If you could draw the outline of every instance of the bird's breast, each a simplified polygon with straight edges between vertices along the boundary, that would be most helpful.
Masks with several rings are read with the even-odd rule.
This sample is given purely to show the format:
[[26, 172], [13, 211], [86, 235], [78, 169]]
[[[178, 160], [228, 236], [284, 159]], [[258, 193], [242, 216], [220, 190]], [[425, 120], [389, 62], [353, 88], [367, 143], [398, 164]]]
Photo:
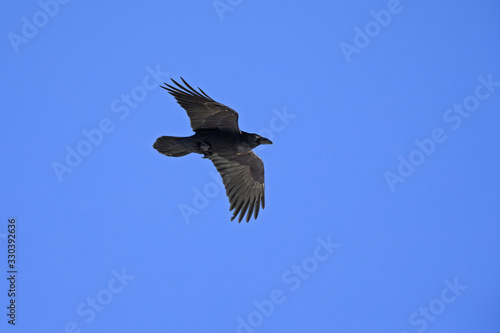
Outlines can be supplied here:
[[208, 148], [207, 151], [212, 153], [219, 154], [233, 154], [245, 152], [251, 148], [244, 144], [238, 134], [229, 133], [216, 130], [211, 131], [204, 131], [196, 134], [195, 137], [199, 145], [208, 144]]

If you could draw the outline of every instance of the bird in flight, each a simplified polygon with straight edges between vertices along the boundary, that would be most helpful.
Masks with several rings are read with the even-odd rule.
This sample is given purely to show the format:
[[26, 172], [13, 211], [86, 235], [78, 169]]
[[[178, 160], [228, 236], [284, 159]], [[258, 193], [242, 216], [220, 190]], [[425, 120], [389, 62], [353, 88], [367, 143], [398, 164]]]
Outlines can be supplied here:
[[230, 204], [229, 210], [234, 212], [231, 221], [239, 214], [238, 223], [242, 220], [246, 214], [247, 223], [253, 214], [256, 220], [260, 207], [265, 208], [264, 179], [264, 166], [262, 160], [251, 150], [262, 144], [273, 144], [270, 140], [259, 135], [245, 132], [240, 130], [238, 124], [238, 114], [235, 110], [215, 101], [198, 87], [199, 91], [195, 90], [181, 77], [184, 86], [171, 79], [175, 86], [167, 84], [161, 87], [167, 90], [186, 111], [195, 134], [189, 137], [162, 136], [157, 139], [153, 146], [158, 152], [167, 156], [179, 157], [192, 153], [201, 154], [212, 161], [222, 178]]

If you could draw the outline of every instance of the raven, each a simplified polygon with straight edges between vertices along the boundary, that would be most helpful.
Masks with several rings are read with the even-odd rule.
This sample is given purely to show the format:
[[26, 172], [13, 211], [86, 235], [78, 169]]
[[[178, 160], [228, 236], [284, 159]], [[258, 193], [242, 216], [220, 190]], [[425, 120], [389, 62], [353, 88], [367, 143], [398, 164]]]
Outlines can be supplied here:
[[167, 90], [186, 111], [195, 134], [189, 137], [181, 137], [163, 136], [157, 139], [153, 146], [158, 152], [167, 156], [179, 157], [192, 153], [202, 154], [212, 161], [222, 178], [230, 204], [230, 211], [234, 210], [231, 221], [239, 214], [238, 222], [241, 222], [247, 211], [246, 221], [248, 222], [253, 214], [256, 220], [261, 205], [265, 208], [264, 181], [264, 166], [262, 160], [251, 150], [262, 144], [273, 144], [270, 140], [259, 135], [241, 131], [238, 126], [238, 114], [235, 110], [215, 101], [199, 88], [199, 92], [194, 89], [181, 77], [185, 87], [171, 79], [175, 86], [166, 83], [161, 87]]

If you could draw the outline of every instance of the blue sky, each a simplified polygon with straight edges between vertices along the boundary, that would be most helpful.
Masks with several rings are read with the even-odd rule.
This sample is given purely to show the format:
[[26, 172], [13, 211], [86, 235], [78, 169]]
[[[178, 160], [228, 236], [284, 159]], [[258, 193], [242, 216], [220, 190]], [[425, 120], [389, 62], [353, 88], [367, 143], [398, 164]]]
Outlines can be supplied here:
[[[7, 245], [8, 219], [16, 219], [15, 297], [8, 297], [9, 280], [0, 283], [1, 332], [358, 332], [499, 332], [500, 276], [499, 140], [500, 72], [499, 1], [327, 1], [307, 2], [219, 0], [108, 4], [100, 2], [42, 0], [7, 4], [0, 15], [3, 118], [0, 126], [2, 162], [0, 244], [2, 274], [7, 277]], [[158, 154], [151, 146], [159, 135], [191, 136], [188, 116], [158, 84], [181, 76], [218, 101], [238, 110], [240, 129], [266, 134], [275, 144], [255, 150], [265, 163], [266, 206], [257, 220], [240, 224], [230, 221], [229, 203], [213, 165], [196, 154], [174, 159]], [[8, 323], [6, 306], [15, 300], [15, 327]]]

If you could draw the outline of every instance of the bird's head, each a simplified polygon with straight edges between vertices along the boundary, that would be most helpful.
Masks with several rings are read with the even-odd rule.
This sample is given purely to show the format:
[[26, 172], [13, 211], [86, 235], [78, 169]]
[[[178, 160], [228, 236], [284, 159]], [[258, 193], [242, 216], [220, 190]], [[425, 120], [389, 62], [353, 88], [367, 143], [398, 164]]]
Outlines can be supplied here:
[[246, 140], [250, 147], [254, 148], [262, 144], [273, 144], [273, 142], [272, 141], [257, 134], [254, 134], [246, 133]]

